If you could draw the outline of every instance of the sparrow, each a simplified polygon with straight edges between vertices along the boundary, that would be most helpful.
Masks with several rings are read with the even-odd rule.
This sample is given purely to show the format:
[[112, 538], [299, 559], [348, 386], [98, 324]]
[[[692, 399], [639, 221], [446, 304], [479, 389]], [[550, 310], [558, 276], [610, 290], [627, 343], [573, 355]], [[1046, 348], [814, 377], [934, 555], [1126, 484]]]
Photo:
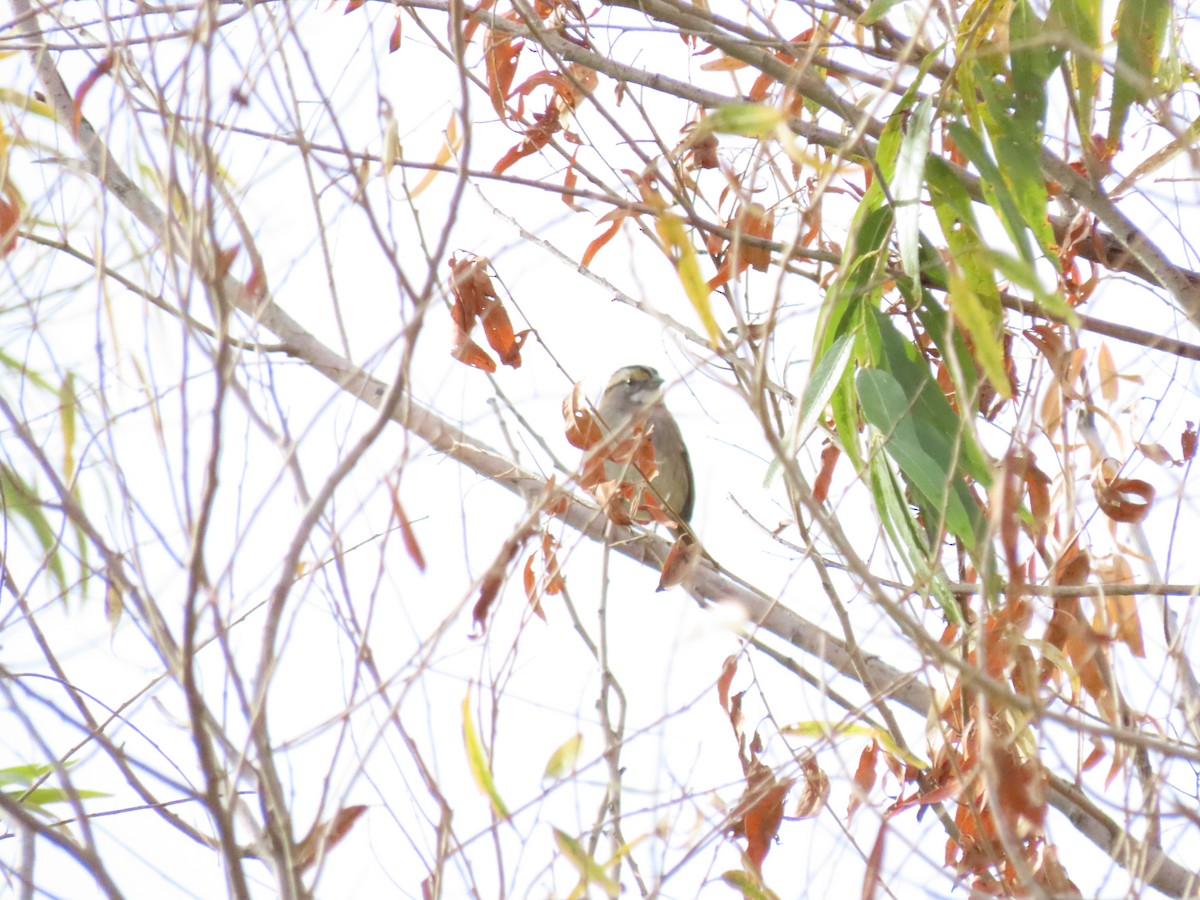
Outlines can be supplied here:
[[[649, 481], [649, 493], [672, 518], [685, 525], [690, 522], [695, 500], [694, 480], [688, 452], [678, 425], [664, 403], [662, 393], [663, 379], [653, 367], [633, 365], [618, 369], [611, 377], [596, 408], [605, 430], [623, 440], [630, 438], [638, 427], [650, 437], [654, 452], [654, 462], [657, 472]], [[636, 490], [646, 483], [634, 462], [620, 463], [609, 460], [605, 465], [608, 476], [619, 483], [633, 485]], [[655, 519], [640, 507], [646, 504], [644, 499], [632, 519], [645, 525]]]

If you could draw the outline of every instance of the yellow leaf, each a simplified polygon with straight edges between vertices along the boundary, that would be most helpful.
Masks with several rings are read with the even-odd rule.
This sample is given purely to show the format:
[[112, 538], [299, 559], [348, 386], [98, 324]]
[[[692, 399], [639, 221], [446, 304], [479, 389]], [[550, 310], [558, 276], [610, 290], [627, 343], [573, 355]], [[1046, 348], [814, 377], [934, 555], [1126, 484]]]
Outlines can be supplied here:
[[733, 134], [756, 138], [762, 138], [774, 134], [781, 124], [786, 122], [786, 115], [781, 109], [761, 104], [737, 104], [720, 107], [707, 115], [698, 125], [698, 131]]
[[663, 213], [657, 218], [656, 225], [659, 235], [667, 246], [674, 261], [684, 290], [697, 313], [713, 347], [718, 347], [721, 339], [720, 331], [712, 312], [707, 281], [701, 274], [695, 250], [687, 236], [681, 218], [670, 213]]
[[496, 788], [482, 744], [475, 729], [470, 709], [469, 692], [462, 702], [462, 723], [464, 739], [470, 771], [477, 785], [489, 798], [494, 812], [498, 817], [507, 819], [510, 815]]

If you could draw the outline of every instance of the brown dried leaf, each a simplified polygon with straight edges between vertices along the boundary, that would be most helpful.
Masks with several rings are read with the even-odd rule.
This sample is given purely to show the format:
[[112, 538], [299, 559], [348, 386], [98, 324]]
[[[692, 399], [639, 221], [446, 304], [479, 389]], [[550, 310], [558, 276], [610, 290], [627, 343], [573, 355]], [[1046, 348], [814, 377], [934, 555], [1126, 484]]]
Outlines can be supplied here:
[[1185, 428], [1180, 437], [1182, 456], [1182, 461], [1187, 462], [1194, 458], [1196, 452], [1198, 439], [1197, 430], [1193, 422], [1187, 420]]
[[1141, 479], [1123, 478], [1115, 475], [1116, 465], [1115, 461], [1105, 460], [1097, 469], [1093, 481], [1093, 487], [1097, 502], [1102, 512], [1115, 521], [1125, 523], [1140, 523], [1147, 515], [1156, 493], [1152, 485]]
[[840, 449], [834, 443], [829, 443], [821, 449], [821, 468], [813, 484], [812, 491], [813, 501], [818, 504], [823, 504], [826, 500], [836, 464], [840, 456]]
[[825, 805], [828, 799], [830, 788], [828, 777], [820, 768], [814, 756], [810, 756], [802, 762], [802, 770], [804, 777], [803, 786], [794, 815], [795, 818], [807, 818], [815, 816]]
[[878, 741], [873, 740], [871, 744], [863, 749], [853, 780], [853, 785], [847, 811], [847, 825], [851, 821], [857, 809], [868, 796], [876, 781], [879, 748]]
[[397, 485], [392, 484], [389, 478], [388, 485], [393, 507], [393, 513], [398, 523], [405, 548], [410, 558], [420, 571], [425, 572], [426, 563], [408, 518], [404, 513], [398, 494]]
[[1096, 355], [1096, 361], [1100, 376], [1099, 385], [1103, 397], [1110, 404], [1115, 403], [1119, 393], [1119, 374], [1107, 343], [1101, 343]]
[[722, 671], [717, 682], [718, 696], [721, 707], [728, 712], [730, 708], [729, 689], [737, 669], [737, 655], [729, 655], [722, 664]]
[[494, 109], [502, 122], [507, 122], [508, 116], [507, 101], [515, 75], [518, 60], [525, 43], [505, 33], [487, 29], [484, 38], [484, 51], [486, 78], [489, 95]]
[[759, 871], [782, 822], [786, 796], [794, 783], [792, 779], [777, 781], [770, 768], [755, 759], [747, 776], [747, 786], [739, 805], [740, 817], [733, 825], [733, 832], [747, 837], [747, 856], [755, 869]]
[[395, 25], [393, 30], [389, 39], [389, 53], [393, 53], [397, 51], [401, 45], [402, 35], [402, 21], [399, 12], [397, 12]]
[[295, 848], [294, 861], [298, 870], [302, 871], [311, 866], [314, 861], [337, 845], [346, 835], [355, 822], [368, 809], [364, 804], [339, 809], [332, 819], [323, 823], [315, 824]]
[[580, 450], [588, 451], [603, 439], [603, 431], [593, 412], [584, 392], [583, 382], [577, 382], [573, 387], [571, 393], [563, 401], [562, 408], [565, 425], [565, 435], [570, 444]]

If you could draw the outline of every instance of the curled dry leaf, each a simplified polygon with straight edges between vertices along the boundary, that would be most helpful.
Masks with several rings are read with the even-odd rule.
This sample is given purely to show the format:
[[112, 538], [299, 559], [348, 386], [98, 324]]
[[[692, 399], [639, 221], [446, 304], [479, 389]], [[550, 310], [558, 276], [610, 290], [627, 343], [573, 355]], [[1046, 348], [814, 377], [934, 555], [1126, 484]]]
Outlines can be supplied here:
[[1102, 512], [1115, 521], [1125, 523], [1137, 523], [1142, 521], [1148, 513], [1156, 492], [1152, 485], [1141, 479], [1124, 478], [1115, 474], [1119, 467], [1115, 460], [1107, 459], [1100, 464], [1093, 479], [1093, 487], [1097, 502]]
[[515, 75], [518, 60], [524, 45], [523, 41], [505, 33], [488, 29], [485, 33], [483, 44], [487, 86], [493, 107], [502, 122], [506, 122], [508, 117], [507, 101]]
[[1194, 458], [1196, 452], [1198, 439], [1197, 430], [1193, 422], [1187, 421], [1186, 426], [1180, 437], [1182, 454], [1182, 461], [1187, 462]]
[[603, 436], [603, 431], [592, 410], [591, 405], [587, 399], [582, 382], [576, 382], [571, 392], [563, 401], [562, 408], [565, 425], [565, 436], [570, 444], [580, 450], [587, 451], [600, 442]]
[[815, 757], [810, 756], [802, 763], [802, 770], [804, 777], [802, 789], [794, 815], [795, 818], [807, 818], [815, 816], [825, 805], [829, 795], [830, 787], [828, 777], [820, 768], [816, 761]]

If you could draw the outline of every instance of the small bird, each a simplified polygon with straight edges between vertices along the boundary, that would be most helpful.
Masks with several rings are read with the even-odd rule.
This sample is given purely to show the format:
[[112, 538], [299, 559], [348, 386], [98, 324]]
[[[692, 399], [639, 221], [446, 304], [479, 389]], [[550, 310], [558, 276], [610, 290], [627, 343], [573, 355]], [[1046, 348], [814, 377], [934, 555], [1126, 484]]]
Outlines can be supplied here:
[[[657, 473], [649, 481], [651, 491], [660, 506], [679, 522], [689, 524], [695, 500], [694, 480], [688, 452], [678, 425], [664, 404], [661, 389], [664, 381], [655, 369], [647, 366], [635, 365], [620, 368], [612, 375], [596, 408], [607, 432], [628, 438], [638, 426], [651, 437]], [[613, 480], [638, 487], [644, 484], [643, 476], [632, 462], [623, 464], [611, 461], [606, 463], [606, 471]], [[643, 512], [633, 516], [641, 525], [652, 521], [652, 517]]]

